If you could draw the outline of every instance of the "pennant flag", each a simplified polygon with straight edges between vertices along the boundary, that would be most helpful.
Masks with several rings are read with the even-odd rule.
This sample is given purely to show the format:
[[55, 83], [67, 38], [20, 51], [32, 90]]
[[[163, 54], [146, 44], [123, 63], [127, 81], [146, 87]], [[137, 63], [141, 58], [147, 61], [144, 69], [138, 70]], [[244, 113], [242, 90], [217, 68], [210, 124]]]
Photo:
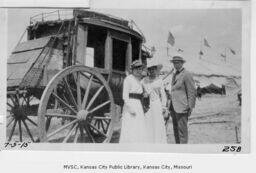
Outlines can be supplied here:
[[233, 49], [229, 48], [232, 54], [235, 55], [236, 53]]
[[177, 51], [178, 52], [183, 52], [185, 51], [179, 48]]
[[210, 48], [210, 46], [207, 40], [204, 38], [204, 44], [205, 46]]
[[175, 39], [171, 32], [169, 32], [169, 34], [167, 42], [168, 43], [173, 46], [174, 46], [175, 42]]
[[225, 55], [221, 53], [220, 56], [224, 58], [226, 58], [226, 55]]
[[199, 55], [203, 55], [204, 53], [203, 54], [202, 50], [200, 50]]

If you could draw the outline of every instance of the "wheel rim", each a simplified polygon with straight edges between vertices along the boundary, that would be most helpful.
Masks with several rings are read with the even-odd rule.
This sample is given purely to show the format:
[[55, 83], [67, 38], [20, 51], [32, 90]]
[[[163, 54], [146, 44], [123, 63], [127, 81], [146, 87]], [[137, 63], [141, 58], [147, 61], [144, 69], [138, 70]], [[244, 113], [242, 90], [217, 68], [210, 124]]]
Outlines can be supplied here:
[[[43, 93], [39, 106], [38, 113], [39, 135], [40, 141], [45, 142], [73, 142], [75, 143], [80, 142], [101, 143], [110, 141], [113, 131], [113, 122], [115, 117], [114, 110], [114, 102], [112, 93], [106, 81], [100, 73], [93, 69], [83, 66], [72, 66], [63, 70], [54, 76], [49, 83]], [[48, 120], [48, 127], [47, 126], [47, 118]], [[51, 123], [49, 123], [50, 118]]]
[[[11, 141], [13, 138], [13, 136], [18, 136], [18, 141], [23, 142], [24, 138], [28, 139], [24, 135], [27, 134], [32, 142], [34, 142], [35, 141], [33, 137], [33, 130], [37, 127], [37, 123], [35, 121], [33, 117], [37, 116], [36, 115], [37, 105], [31, 105], [31, 101], [35, 98], [33, 96], [25, 93], [21, 93], [17, 90], [16, 94], [12, 92], [12, 94], [7, 94], [7, 137], [8, 137], [7, 141]], [[17, 141], [17, 139], [14, 140]]]

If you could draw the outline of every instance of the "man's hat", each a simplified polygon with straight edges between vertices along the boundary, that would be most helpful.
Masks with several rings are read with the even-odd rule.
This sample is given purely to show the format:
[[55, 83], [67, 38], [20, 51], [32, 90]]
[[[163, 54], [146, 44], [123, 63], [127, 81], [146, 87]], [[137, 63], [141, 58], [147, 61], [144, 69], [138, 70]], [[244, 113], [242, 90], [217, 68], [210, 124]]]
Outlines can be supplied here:
[[132, 62], [130, 66], [131, 69], [137, 68], [143, 66], [142, 62], [140, 60], [136, 60]]
[[170, 61], [172, 62], [176, 61], [180, 61], [184, 63], [185, 61], [182, 56], [181, 54], [178, 54], [174, 55]]
[[154, 67], [158, 68], [156, 69], [160, 71], [163, 67], [163, 65], [156, 62], [155, 59], [151, 58], [149, 59], [148, 57], [147, 62], [147, 67], [148, 69]]

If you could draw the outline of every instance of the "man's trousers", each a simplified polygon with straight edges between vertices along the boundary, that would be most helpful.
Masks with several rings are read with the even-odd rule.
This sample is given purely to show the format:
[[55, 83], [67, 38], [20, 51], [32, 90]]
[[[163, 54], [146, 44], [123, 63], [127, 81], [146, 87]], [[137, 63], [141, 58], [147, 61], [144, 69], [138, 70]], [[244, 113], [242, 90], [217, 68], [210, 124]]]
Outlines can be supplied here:
[[175, 141], [177, 144], [187, 144], [188, 142], [188, 113], [176, 113], [171, 103], [170, 110], [170, 111], [173, 123], [173, 129], [174, 133]]

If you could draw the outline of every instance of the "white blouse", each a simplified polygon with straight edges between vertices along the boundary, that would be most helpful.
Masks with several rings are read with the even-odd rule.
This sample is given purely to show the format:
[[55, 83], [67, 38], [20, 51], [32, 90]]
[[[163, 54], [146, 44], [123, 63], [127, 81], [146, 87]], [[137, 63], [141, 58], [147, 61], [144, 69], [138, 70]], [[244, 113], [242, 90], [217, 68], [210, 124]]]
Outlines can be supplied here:
[[163, 107], [165, 107], [167, 102], [166, 94], [164, 90], [164, 84], [162, 80], [163, 79], [157, 78], [153, 80], [149, 79], [149, 77], [145, 77], [142, 81], [143, 86], [146, 92], [150, 95], [150, 100], [152, 101], [156, 101], [154, 100], [160, 99], [161, 102]]
[[143, 91], [142, 85], [139, 80], [134, 77], [134, 76], [130, 74], [131, 75], [129, 75], [124, 79], [123, 88], [123, 99], [125, 104], [128, 105], [129, 105], [129, 94], [132, 93], [136, 93], [141, 94]]

